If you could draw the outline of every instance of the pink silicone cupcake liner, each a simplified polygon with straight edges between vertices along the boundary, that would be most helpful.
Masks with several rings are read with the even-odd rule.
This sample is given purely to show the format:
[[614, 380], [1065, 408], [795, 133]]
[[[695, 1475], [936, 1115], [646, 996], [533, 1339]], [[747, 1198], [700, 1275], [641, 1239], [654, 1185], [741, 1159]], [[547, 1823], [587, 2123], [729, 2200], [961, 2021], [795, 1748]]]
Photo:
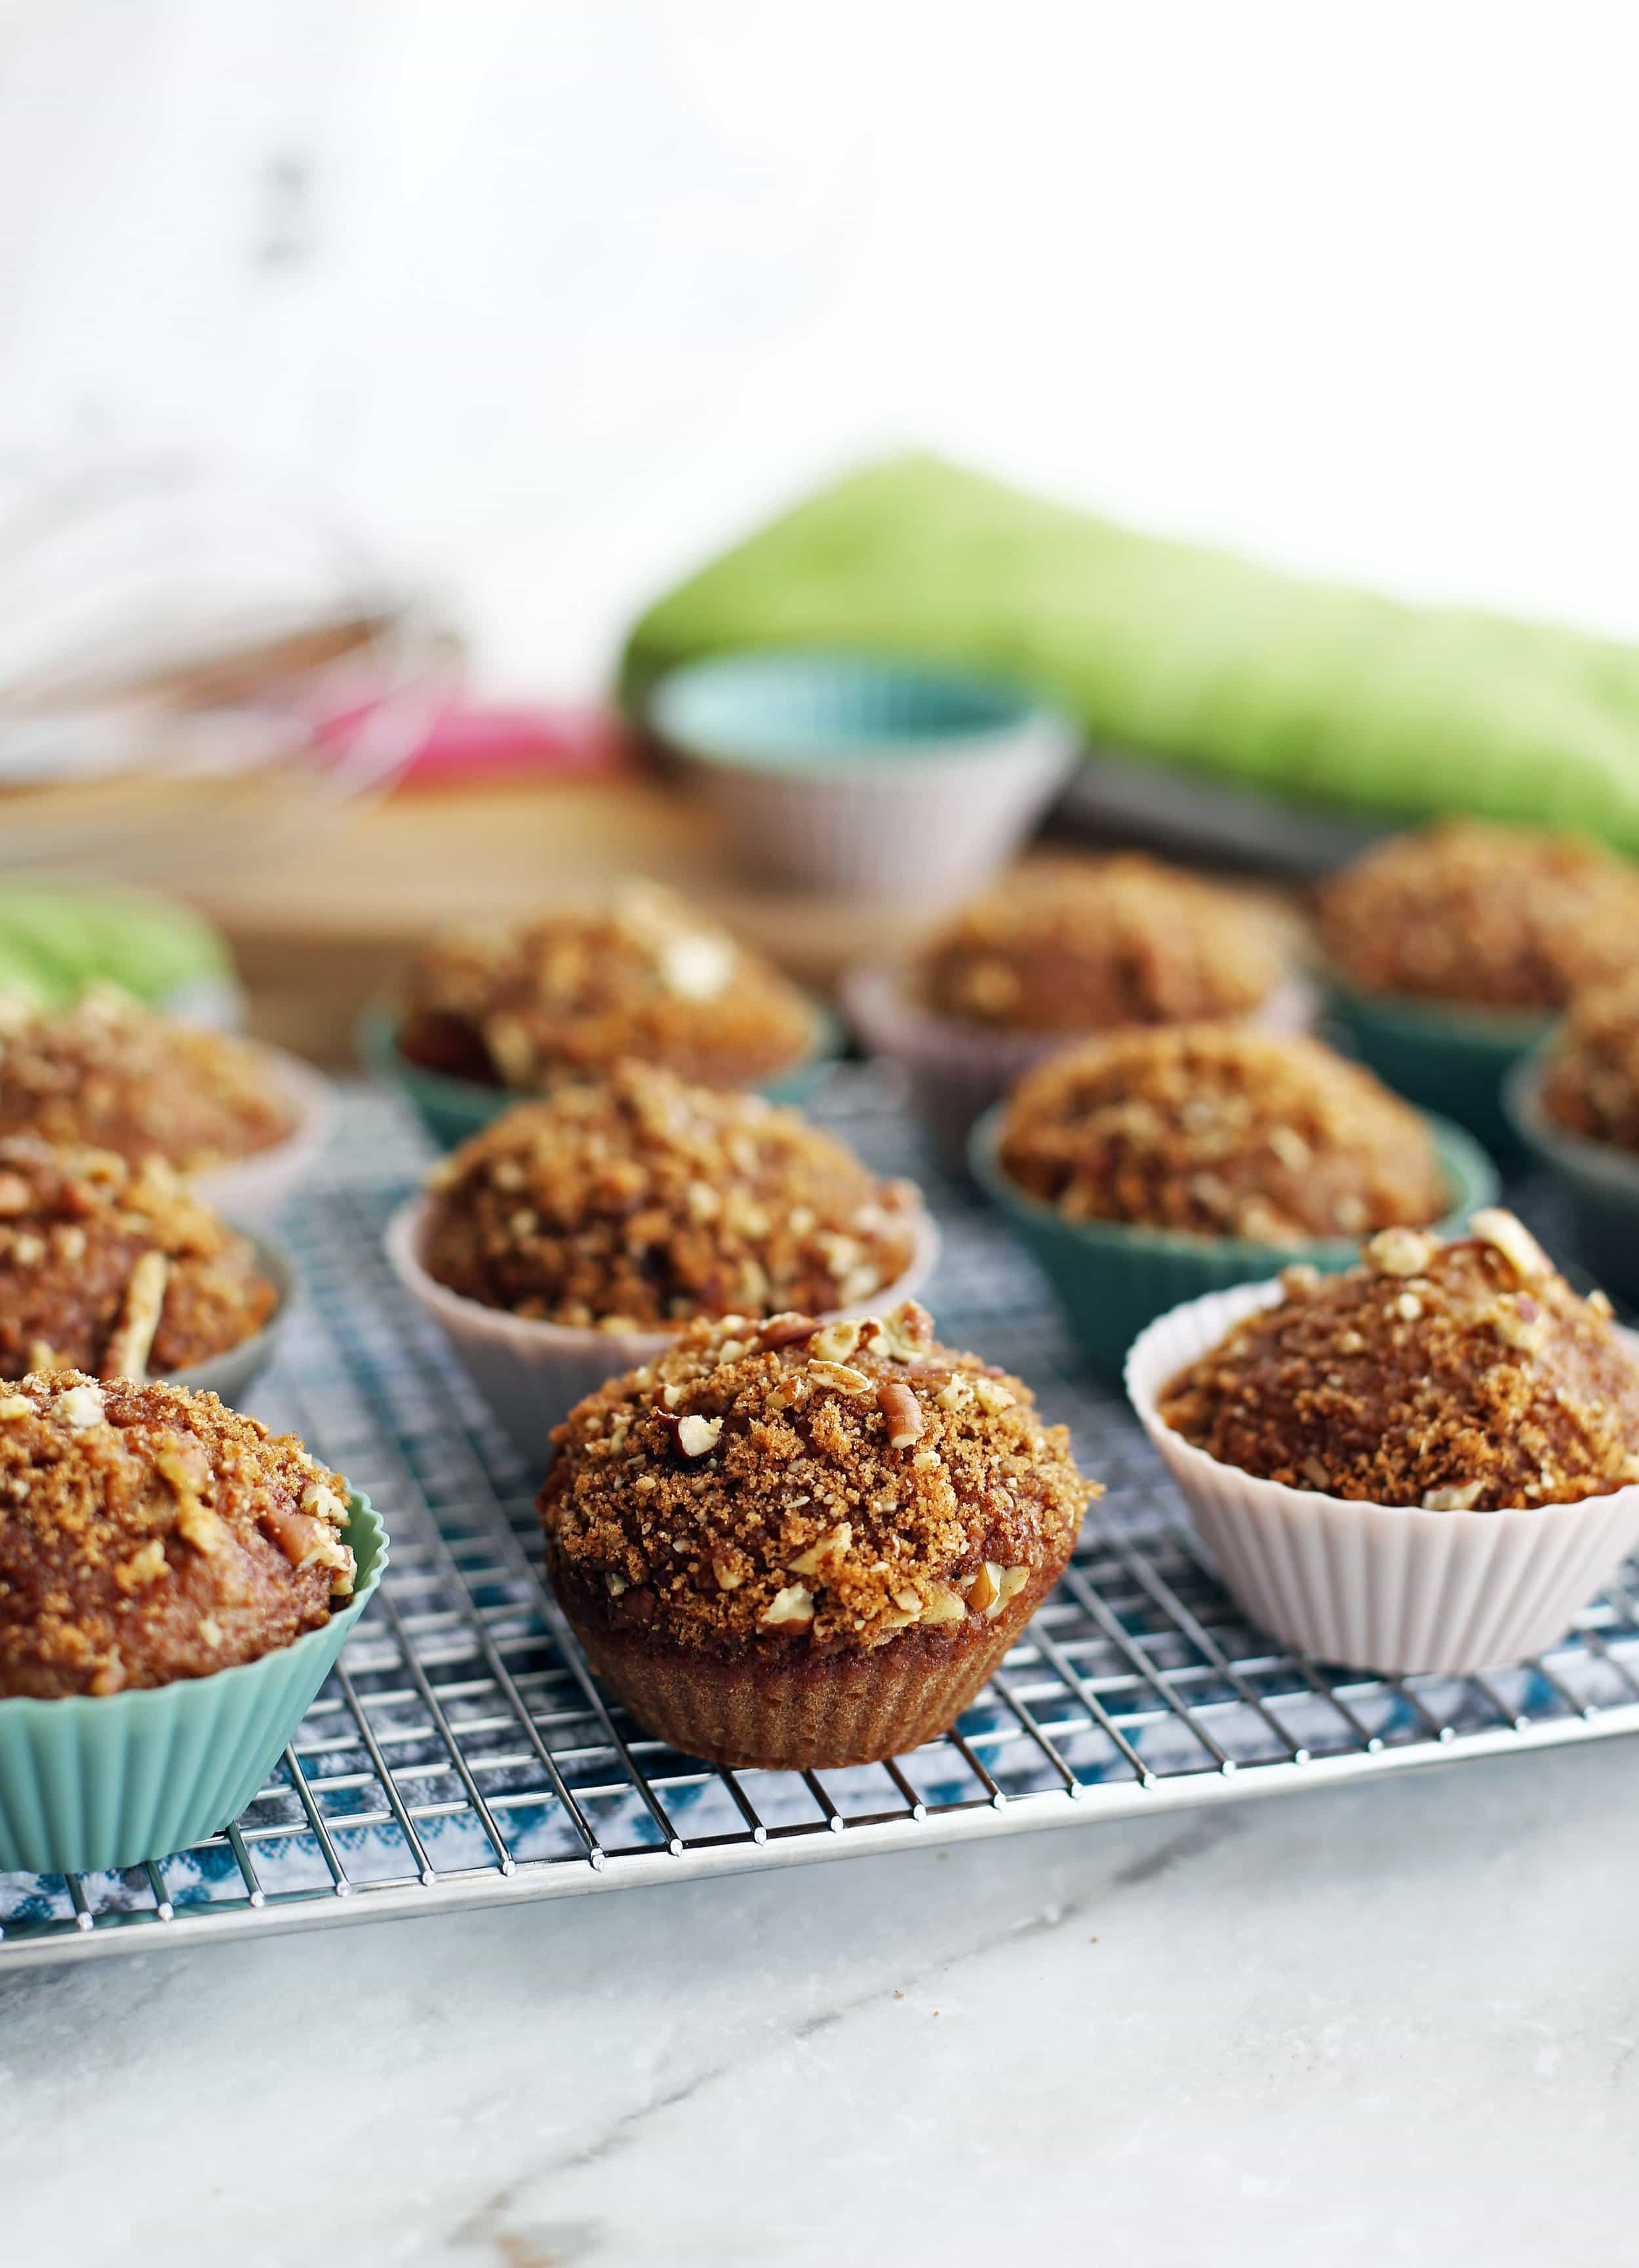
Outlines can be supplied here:
[[1300, 1653], [1379, 1674], [1462, 1674], [1530, 1657], [1558, 1640], [1639, 1539], [1639, 1485], [1573, 1503], [1495, 1511], [1435, 1511], [1352, 1501], [1256, 1477], [1217, 1462], [1165, 1425], [1156, 1407], [1163, 1389], [1180, 1370], [1218, 1343], [1237, 1320], [1282, 1298], [1278, 1281], [1216, 1292], [1172, 1309], [1142, 1331], [1128, 1354], [1125, 1381], [1133, 1406], [1184, 1497], [1194, 1525], [1229, 1588], [1252, 1620]]

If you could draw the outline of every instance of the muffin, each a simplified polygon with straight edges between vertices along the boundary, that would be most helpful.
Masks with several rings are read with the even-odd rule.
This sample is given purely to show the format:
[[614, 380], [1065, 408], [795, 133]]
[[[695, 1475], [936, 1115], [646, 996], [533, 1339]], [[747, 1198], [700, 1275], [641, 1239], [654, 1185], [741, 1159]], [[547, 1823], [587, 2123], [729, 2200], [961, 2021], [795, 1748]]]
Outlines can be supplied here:
[[1540, 1092], [1541, 1106], [1554, 1124], [1577, 1137], [1639, 1154], [1639, 972], [1638, 968], [1621, 980], [1577, 994], [1555, 1034], [1543, 1065]]
[[434, 940], [408, 973], [397, 1048], [411, 1063], [445, 1076], [521, 1094], [540, 1094], [562, 1079], [606, 1071], [621, 1057], [641, 1057], [700, 1085], [725, 1087], [755, 1085], [789, 1070], [813, 1051], [818, 1035], [814, 1012], [804, 996], [775, 969], [692, 908], [658, 888], [629, 887], [600, 909], [557, 911], [529, 920], [462, 931]]
[[557, 1455], [540, 1498], [548, 1570], [556, 1593], [597, 1672], [640, 1723], [675, 1748], [731, 1766], [804, 1769], [876, 1762], [937, 1735], [971, 1702], [1065, 1567], [1094, 1488], [1075, 1469], [1065, 1429], [1044, 1427], [1022, 1382], [935, 1342], [927, 1312], [908, 1301], [884, 1316], [823, 1325], [799, 1315], [696, 1324], [658, 1362], [606, 1383], [556, 1430]]
[[1449, 1511], [1571, 1502], [1639, 1481], [1639, 1363], [1613, 1331], [1609, 1300], [1576, 1295], [1514, 1215], [1492, 1208], [1475, 1215], [1471, 1236], [1446, 1242], [1409, 1229], [1385, 1229], [1364, 1245], [1360, 1266], [1341, 1276], [1289, 1278], [1281, 1303], [1240, 1322], [1218, 1346], [1170, 1381], [1158, 1402], [1162, 1419], [1219, 1462], [1268, 1479], [1377, 1504]]
[[606, 1079], [561, 1086], [546, 1101], [516, 1105], [434, 1169], [426, 1197], [396, 1218], [387, 1249], [404, 1283], [445, 1328], [469, 1372], [528, 1458], [546, 1458], [554, 1425], [606, 1376], [658, 1356], [684, 1322], [731, 1314], [758, 1319], [795, 1308], [824, 1314], [909, 1292], [931, 1261], [936, 1233], [910, 1183], [878, 1181], [833, 1137], [755, 1094], [692, 1086], [654, 1065], [625, 1061]]
[[1265, 1002], [1287, 974], [1272, 918], [1243, 896], [1138, 854], [1028, 864], [961, 910], [925, 944], [913, 966], [914, 997], [936, 1015], [989, 1029], [1069, 1035], [1130, 1024], [1159, 1024], [1250, 1014]]
[[0, 1398], [0, 1697], [107, 1696], [196, 1678], [260, 1658], [322, 1626], [353, 1592], [356, 1557], [341, 1532], [348, 1518], [349, 1486], [289, 1436], [276, 1437], [210, 1396], [161, 1384], [94, 1381], [75, 1371], [26, 1376]]
[[264, 1327], [278, 1306], [278, 1288], [261, 1272], [253, 1247], [190, 1197], [173, 1172], [156, 1157], [136, 1167], [114, 1152], [51, 1145], [33, 1137], [0, 1138], [0, 1378], [16, 1380], [31, 1372], [72, 1371], [131, 1381], [192, 1367], [244, 1343]]
[[1349, 1273], [1323, 1278], [1306, 1270], [1188, 1303], [1154, 1322], [1132, 1349], [1127, 1381], [1140, 1417], [1184, 1492], [1206, 1543], [1249, 1616], [1299, 1649], [1377, 1672], [1465, 1672], [1530, 1654], [1557, 1639], [1639, 1535], [1639, 1363], [1601, 1295], [1578, 1298], [1513, 1214], [1486, 1207], [1458, 1240], [1400, 1226], [1378, 1233]]
[[856, 969], [847, 983], [848, 1005], [873, 1051], [902, 1065], [916, 1107], [946, 1165], [959, 1168], [972, 1123], [1020, 1073], [1074, 1035], [1113, 1028], [1246, 1016], [1277, 1024], [1303, 1020], [1279, 923], [1270, 908], [1134, 853], [1100, 858], [1032, 862], [954, 916], [902, 970]]
[[1091, 1040], [1054, 1057], [1018, 1081], [1001, 1118], [998, 1149], [1002, 1167], [1018, 1188], [1072, 1221], [1102, 1220], [1277, 1245], [1359, 1234], [1390, 1224], [1427, 1225], [1448, 1211], [1450, 1190], [1426, 1123], [1369, 1073], [1314, 1040], [1209, 1023], [1165, 1030], [1136, 1030]]
[[239, 1041], [156, 1015], [109, 985], [89, 987], [69, 1009], [40, 1012], [13, 998], [0, 1005], [0, 1135], [31, 1133], [50, 1142], [111, 1151], [136, 1165], [153, 1156], [189, 1174], [256, 1156], [288, 1140], [297, 1130], [290, 1105], [276, 1088], [258, 1052]]
[[1321, 895], [1319, 911], [1321, 941], [1334, 969], [1356, 990], [1539, 1018], [1563, 1006], [1576, 990], [1620, 976], [1639, 962], [1639, 867], [1587, 840], [1473, 820], [1451, 820], [1375, 846], [1330, 883]]

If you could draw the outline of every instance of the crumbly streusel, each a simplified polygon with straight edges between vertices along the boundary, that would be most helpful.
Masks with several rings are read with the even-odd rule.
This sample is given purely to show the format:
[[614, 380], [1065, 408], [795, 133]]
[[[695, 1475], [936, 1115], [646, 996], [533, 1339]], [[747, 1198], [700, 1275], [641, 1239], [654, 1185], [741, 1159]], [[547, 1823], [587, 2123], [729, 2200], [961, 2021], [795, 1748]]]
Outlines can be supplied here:
[[557, 1428], [558, 1454], [540, 1498], [555, 1580], [584, 1586], [622, 1627], [713, 1653], [791, 1639], [817, 1653], [877, 1647], [908, 1628], [956, 1630], [991, 1620], [1030, 1580], [1066, 1558], [1095, 1487], [1075, 1469], [1065, 1428], [1043, 1426], [1023, 1382], [934, 1342], [930, 1317], [908, 1301], [885, 1318], [819, 1325], [802, 1316], [695, 1325], [658, 1363], [606, 1385]]
[[1472, 820], [1451, 820], [1378, 844], [1331, 882], [1320, 895], [1319, 924], [1325, 948], [1337, 971], [1360, 989], [1525, 1012], [1561, 1008], [1577, 989], [1621, 976], [1639, 962], [1639, 867], [1588, 840]]
[[914, 1255], [917, 1197], [908, 1183], [877, 1182], [843, 1145], [791, 1110], [775, 1108], [755, 1094], [691, 1086], [655, 1066], [623, 1062], [606, 1080], [565, 1086], [540, 1103], [517, 1105], [436, 1167], [422, 1257], [430, 1273], [457, 1293], [528, 1317], [577, 1327], [658, 1328], [701, 1315], [765, 1314], [799, 1307], [817, 1312], [862, 1303], [907, 1272]]
[[261, 1060], [245, 1042], [157, 1015], [111, 986], [99, 983], [65, 1011], [37, 1012], [14, 999], [0, 1001], [0, 1134], [31, 1133], [55, 1143], [84, 1145], [116, 1152], [135, 1163], [156, 1155], [180, 1171], [192, 1172], [264, 1150], [290, 1135], [294, 1121], [285, 1101], [270, 1087]]
[[922, 948], [915, 970], [915, 987], [925, 1005], [941, 1015], [1008, 1029], [1072, 1032], [1245, 1013], [1261, 1006], [1286, 974], [1275, 925], [1265, 909], [1228, 890], [1136, 853], [1030, 863], [960, 911]]
[[793, 1065], [812, 1051], [817, 1036], [813, 1012], [800, 992], [774, 968], [691, 907], [658, 888], [632, 887], [599, 910], [564, 910], [534, 918], [465, 930], [432, 941], [409, 974], [399, 1044], [404, 1055], [432, 1070], [525, 1093], [541, 1091], [560, 1079], [601, 1071], [624, 1056], [657, 1063], [693, 1081], [718, 1087], [757, 1083]]
[[1216, 1023], [1136, 1031], [1098, 1036], [1056, 1055], [1018, 1082], [1003, 1117], [998, 1157], [1017, 1186], [1074, 1220], [1112, 1220], [1202, 1234], [1287, 1243], [1357, 1234], [1393, 1223], [1423, 1224], [1441, 1217], [1452, 1200], [1425, 1123], [1370, 1073], [1312, 1039]]
[[348, 1483], [312, 1458], [293, 1436], [276, 1436], [209, 1395], [160, 1384], [99, 1383], [72, 1372], [28, 1376], [0, 1394], [0, 1696], [104, 1694], [198, 1676], [262, 1656], [327, 1621], [333, 1599], [351, 1595], [356, 1561], [340, 1533], [348, 1514]]
[[277, 1305], [277, 1289], [259, 1270], [252, 1246], [189, 1196], [173, 1171], [157, 1158], [135, 1167], [114, 1152], [55, 1146], [30, 1136], [0, 1138], [0, 1378], [16, 1379], [31, 1371], [69, 1369], [133, 1379], [187, 1367], [237, 1345], [263, 1326]]
[[1365, 1245], [1361, 1265], [1339, 1277], [1293, 1270], [1281, 1304], [1246, 1318], [1167, 1386], [1158, 1403], [1164, 1421], [1223, 1463], [1289, 1485], [1381, 1505], [1486, 1510], [1576, 1500], [1639, 1480], [1639, 1367], [1613, 1329], [1608, 1302], [1577, 1296], [1512, 1214], [1489, 1209], [1475, 1215], [1470, 1235], [1446, 1243], [1409, 1228], [1385, 1231]]
[[1577, 993], [1555, 1035], [1546, 1064], [1541, 1092], [1543, 1108], [1553, 1121], [1584, 1138], [1639, 1152], [1639, 971], [1616, 983]]

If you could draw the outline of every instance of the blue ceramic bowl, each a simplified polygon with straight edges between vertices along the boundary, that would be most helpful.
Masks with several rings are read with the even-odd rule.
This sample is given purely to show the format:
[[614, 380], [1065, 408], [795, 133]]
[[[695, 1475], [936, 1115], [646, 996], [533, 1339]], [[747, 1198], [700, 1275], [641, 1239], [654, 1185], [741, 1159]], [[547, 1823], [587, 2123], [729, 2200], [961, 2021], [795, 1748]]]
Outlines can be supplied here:
[[[1341, 1272], [1358, 1260], [1359, 1240], [1343, 1238], [1283, 1246], [1156, 1229], [1111, 1221], [1074, 1221], [1016, 1187], [1002, 1166], [997, 1147], [1006, 1104], [998, 1104], [979, 1119], [969, 1139], [971, 1171], [1050, 1281], [1096, 1375], [1107, 1383], [1119, 1382], [1126, 1354], [1139, 1332], [1158, 1315], [1209, 1292], [1275, 1277], [1286, 1267], [1306, 1263], [1326, 1272]], [[1429, 1130], [1450, 1187], [1452, 1208], [1437, 1226], [1444, 1235], [1456, 1233], [1474, 1210], [1496, 1200], [1500, 1182], [1489, 1158], [1465, 1131], [1442, 1119], [1428, 1117]]]
[[[515, 1090], [492, 1086], [430, 1071], [406, 1058], [397, 1045], [398, 1018], [391, 1009], [379, 1004], [365, 1010], [356, 1028], [356, 1044], [362, 1063], [369, 1074], [400, 1092], [412, 1106], [435, 1143], [445, 1150], [458, 1146], [511, 1108], [535, 1098]], [[839, 1020], [819, 1001], [811, 1001], [816, 1036], [811, 1051], [785, 1071], [758, 1084], [757, 1091], [774, 1102], [801, 1106], [827, 1075], [843, 1051], [846, 1038]]]
[[650, 695], [646, 715], [652, 730], [676, 753], [714, 806], [751, 872], [856, 902], [934, 904], [979, 885], [1007, 860], [1075, 765], [1079, 743], [1069, 725], [1003, 682], [859, 653], [776, 649], [717, 655], [672, 672]]

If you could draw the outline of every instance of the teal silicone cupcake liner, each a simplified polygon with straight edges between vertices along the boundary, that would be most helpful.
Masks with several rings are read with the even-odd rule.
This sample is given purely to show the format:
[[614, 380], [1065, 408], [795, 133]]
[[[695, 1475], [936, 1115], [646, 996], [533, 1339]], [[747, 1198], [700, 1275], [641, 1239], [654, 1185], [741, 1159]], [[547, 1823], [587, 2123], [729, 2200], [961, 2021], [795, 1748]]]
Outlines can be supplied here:
[[1579, 1256], [1597, 1282], [1630, 1304], [1639, 1304], [1639, 1156], [1560, 1128], [1547, 1114], [1540, 1096], [1548, 1047], [1543, 1042], [1516, 1064], [1504, 1082], [1503, 1101], [1511, 1127], [1520, 1145], [1542, 1165], [1567, 1198]]
[[[1291, 1264], [1308, 1263], [1326, 1272], [1341, 1272], [1358, 1258], [1357, 1240], [1329, 1240], [1283, 1246], [1149, 1229], [1113, 1222], [1073, 1222], [1017, 1189], [1001, 1167], [996, 1147], [1005, 1105], [996, 1105], [977, 1122], [969, 1142], [972, 1173], [1047, 1275], [1097, 1376], [1118, 1383], [1127, 1351], [1139, 1332], [1159, 1314], [1211, 1292], [1274, 1277]], [[1439, 1226], [1443, 1233], [1454, 1233], [1474, 1209], [1496, 1200], [1500, 1182], [1489, 1158], [1462, 1129], [1430, 1115], [1426, 1121], [1453, 1198]]]
[[[493, 1087], [427, 1070], [407, 1058], [397, 1045], [397, 1019], [391, 1010], [379, 1004], [365, 1010], [356, 1029], [358, 1057], [369, 1074], [403, 1094], [439, 1148], [452, 1149], [484, 1128], [506, 1109], [531, 1097], [509, 1089]], [[817, 1035], [812, 1050], [789, 1070], [758, 1084], [756, 1091], [775, 1103], [799, 1106], [812, 1094], [844, 1050], [845, 1036], [840, 1022], [821, 1002], [810, 1001]]]
[[131, 1866], [191, 1847], [222, 1829], [254, 1798], [297, 1730], [372, 1594], [388, 1559], [388, 1537], [368, 1498], [355, 1493], [344, 1533], [358, 1560], [355, 1594], [324, 1626], [258, 1660], [201, 1678], [104, 1697], [0, 1699], [0, 1871], [86, 1874]]
[[1513, 1064], [1542, 1038], [1553, 1020], [1548, 1014], [1504, 1012], [1355, 990], [1329, 971], [1323, 973], [1325, 1012], [1347, 1033], [1354, 1050], [1389, 1086], [1425, 1110], [1454, 1121], [1504, 1159], [1518, 1154], [1518, 1145], [1502, 1102], [1502, 1083]]

